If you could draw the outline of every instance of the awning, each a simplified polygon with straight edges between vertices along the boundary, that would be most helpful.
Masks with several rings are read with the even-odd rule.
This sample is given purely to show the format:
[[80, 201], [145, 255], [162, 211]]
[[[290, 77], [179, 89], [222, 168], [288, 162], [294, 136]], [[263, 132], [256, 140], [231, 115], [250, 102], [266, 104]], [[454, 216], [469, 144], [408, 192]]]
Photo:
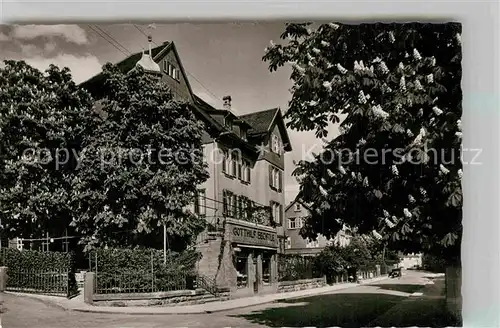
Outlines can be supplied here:
[[242, 244], [236, 244], [236, 247], [246, 248], [261, 249], [276, 251], [277, 251], [277, 246], [276, 248], [265, 246], [250, 245]]

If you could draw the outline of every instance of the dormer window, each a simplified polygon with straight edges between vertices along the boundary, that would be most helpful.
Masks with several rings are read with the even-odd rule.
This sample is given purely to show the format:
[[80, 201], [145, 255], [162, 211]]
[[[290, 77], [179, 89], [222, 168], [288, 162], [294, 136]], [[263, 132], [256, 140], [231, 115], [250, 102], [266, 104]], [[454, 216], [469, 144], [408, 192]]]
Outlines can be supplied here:
[[247, 133], [246, 129], [242, 127], [241, 129], [240, 127], [240, 136], [243, 140], [247, 140]]

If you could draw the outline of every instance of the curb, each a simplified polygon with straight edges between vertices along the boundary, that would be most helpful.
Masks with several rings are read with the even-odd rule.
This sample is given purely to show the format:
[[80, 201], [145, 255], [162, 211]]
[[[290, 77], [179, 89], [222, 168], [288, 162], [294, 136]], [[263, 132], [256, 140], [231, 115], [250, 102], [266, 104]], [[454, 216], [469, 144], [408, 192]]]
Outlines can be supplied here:
[[[271, 300], [256, 301], [249, 304], [234, 306], [229, 306], [225, 308], [210, 310], [196, 310], [176, 312], [176, 310], [161, 312], [151, 311], [152, 308], [144, 307], [136, 311], [117, 311], [112, 309], [89, 305], [88, 307], [71, 307], [58, 304], [52, 300], [36, 297], [36, 295], [17, 293], [8, 292], [8, 294], [31, 298], [46, 304], [57, 307], [65, 311], [71, 311], [85, 313], [113, 314], [130, 315], [182, 315], [205, 314], [217, 313], [246, 308], [266, 304], [270, 304], [291, 299], [297, 299], [311, 297], [333, 293], [338, 291], [361, 286], [387, 279], [387, 277], [378, 277], [370, 280], [363, 281], [360, 283], [348, 283], [340, 288], [307, 295], [302, 295], [287, 297], [283, 295], [284, 297]], [[163, 307], [162, 310], [168, 309], [168, 307]], [[120, 307], [120, 309], [125, 309], [126, 307]], [[132, 308], [137, 309], [137, 307], [127, 307]], [[316, 289], [311, 289], [309, 290], [313, 291]]]

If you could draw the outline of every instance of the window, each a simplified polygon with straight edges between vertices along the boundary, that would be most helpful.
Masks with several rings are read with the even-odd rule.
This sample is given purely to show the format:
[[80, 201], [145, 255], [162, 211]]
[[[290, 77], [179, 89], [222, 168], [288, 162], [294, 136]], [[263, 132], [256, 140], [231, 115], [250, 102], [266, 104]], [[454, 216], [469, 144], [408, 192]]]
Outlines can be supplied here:
[[236, 176], [237, 172], [237, 167], [239, 160], [237, 154], [233, 153], [231, 153], [231, 170], [230, 175], [235, 176]]
[[270, 165], [269, 168], [269, 184], [271, 188], [272, 189], [277, 191], [280, 192], [282, 191], [282, 172], [281, 170]]
[[319, 241], [317, 240], [310, 240], [308, 239], [307, 241], [306, 248], [318, 248], [319, 246]]
[[234, 213], [235, 203], [235, 198], [236, 196], [231, 192], [227, 190], [223, 190], [223, 215], [229, 217], [233, 217]]
[[206, 214], [206, 193], [205, 189], [201, 189], [199, 190], [198, 190], [196, 199], [195, 200], [195, 209], [194, 207], [195, 214], [197, 214], [201, 216], [205, 216]]
[[228, 174], [229, 172], [229, 161], [228, 152], [226, 151], [222, 151], [222, 172]]
[[297, 211], [301, 211], [301, 205], [298, 203], [296, 203], [295, 206], [294, 211], [299, 212]]
[[242, 173], [243, 175], [243, 164], [241, 160], [238, 160], [237, 163], [237, 167], [238, 179], [242, 180], [243, 178]]
[[239, 166], [238, 170], [241, 170], [241, 175], [239, 171], [238, 173], [240, 174], [238, 176], [241, 181], [243, 182], [250, 183], [251, 170], [251, 166], [250, 162], [246, 160], [242, 160], [240, 164], [239, 162]]
[[297, 219], [295, 218], [289, 218], [288, 221], [288, 228], [291, 229], [296, 229], [297, 227]]
[[287, 237], [286, 242], [286, 248], [289, 249], [291, 248], [291, 238], [289, 237]]
[[274, 222], [281, 225], [283, 220], [282, 205], [276, 202], [272, 201], [270, 202], [271, 212], [272, 218]]
[[228, 130], [232, 130], [233, 126], [231, 118], [227, 117], [224, 120], [224, 124]]
[[243, 140], [247, 140], [247, 132], [245, 128], [240, 128], [240, 136]]
[[179, 81], [179, 69], [175, 68], [175, 66], [170, 63], [166, 61], [164, 61], [163, 64], [163, 71], [171, 77], [176, 80]]
[[281, 148], [280, 141], [278, 136], [274, 134], [272, 134], [271, 137], [271, 151], [275, 153], [276, 154], [281, 155]]

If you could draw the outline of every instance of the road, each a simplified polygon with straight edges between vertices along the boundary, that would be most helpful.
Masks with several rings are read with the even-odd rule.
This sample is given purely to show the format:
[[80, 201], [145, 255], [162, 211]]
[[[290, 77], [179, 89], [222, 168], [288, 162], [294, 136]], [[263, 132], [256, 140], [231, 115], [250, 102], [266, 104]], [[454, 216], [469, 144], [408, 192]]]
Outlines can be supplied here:
[[126, 315], [86, 313], [67, 311], [31, 298], [3, 294], [2, 326], [10, 328], [66, 328], [89, 327], [112, 328], [139, 328], [212, 327], [280, 327], [327, 326], [359, 327], [367, 324], [406, 298], [400, 291], [411, 292], [419, 289], [419, 279], [411, 275], [407, 275], [400, 279], [386, 280], [375, 286], [360, 286], [338, 291], [325, 295], [320, 295], [299, 300], [291, 300], [281, 303], [272, 303], [218, 313], [190, 315]]

